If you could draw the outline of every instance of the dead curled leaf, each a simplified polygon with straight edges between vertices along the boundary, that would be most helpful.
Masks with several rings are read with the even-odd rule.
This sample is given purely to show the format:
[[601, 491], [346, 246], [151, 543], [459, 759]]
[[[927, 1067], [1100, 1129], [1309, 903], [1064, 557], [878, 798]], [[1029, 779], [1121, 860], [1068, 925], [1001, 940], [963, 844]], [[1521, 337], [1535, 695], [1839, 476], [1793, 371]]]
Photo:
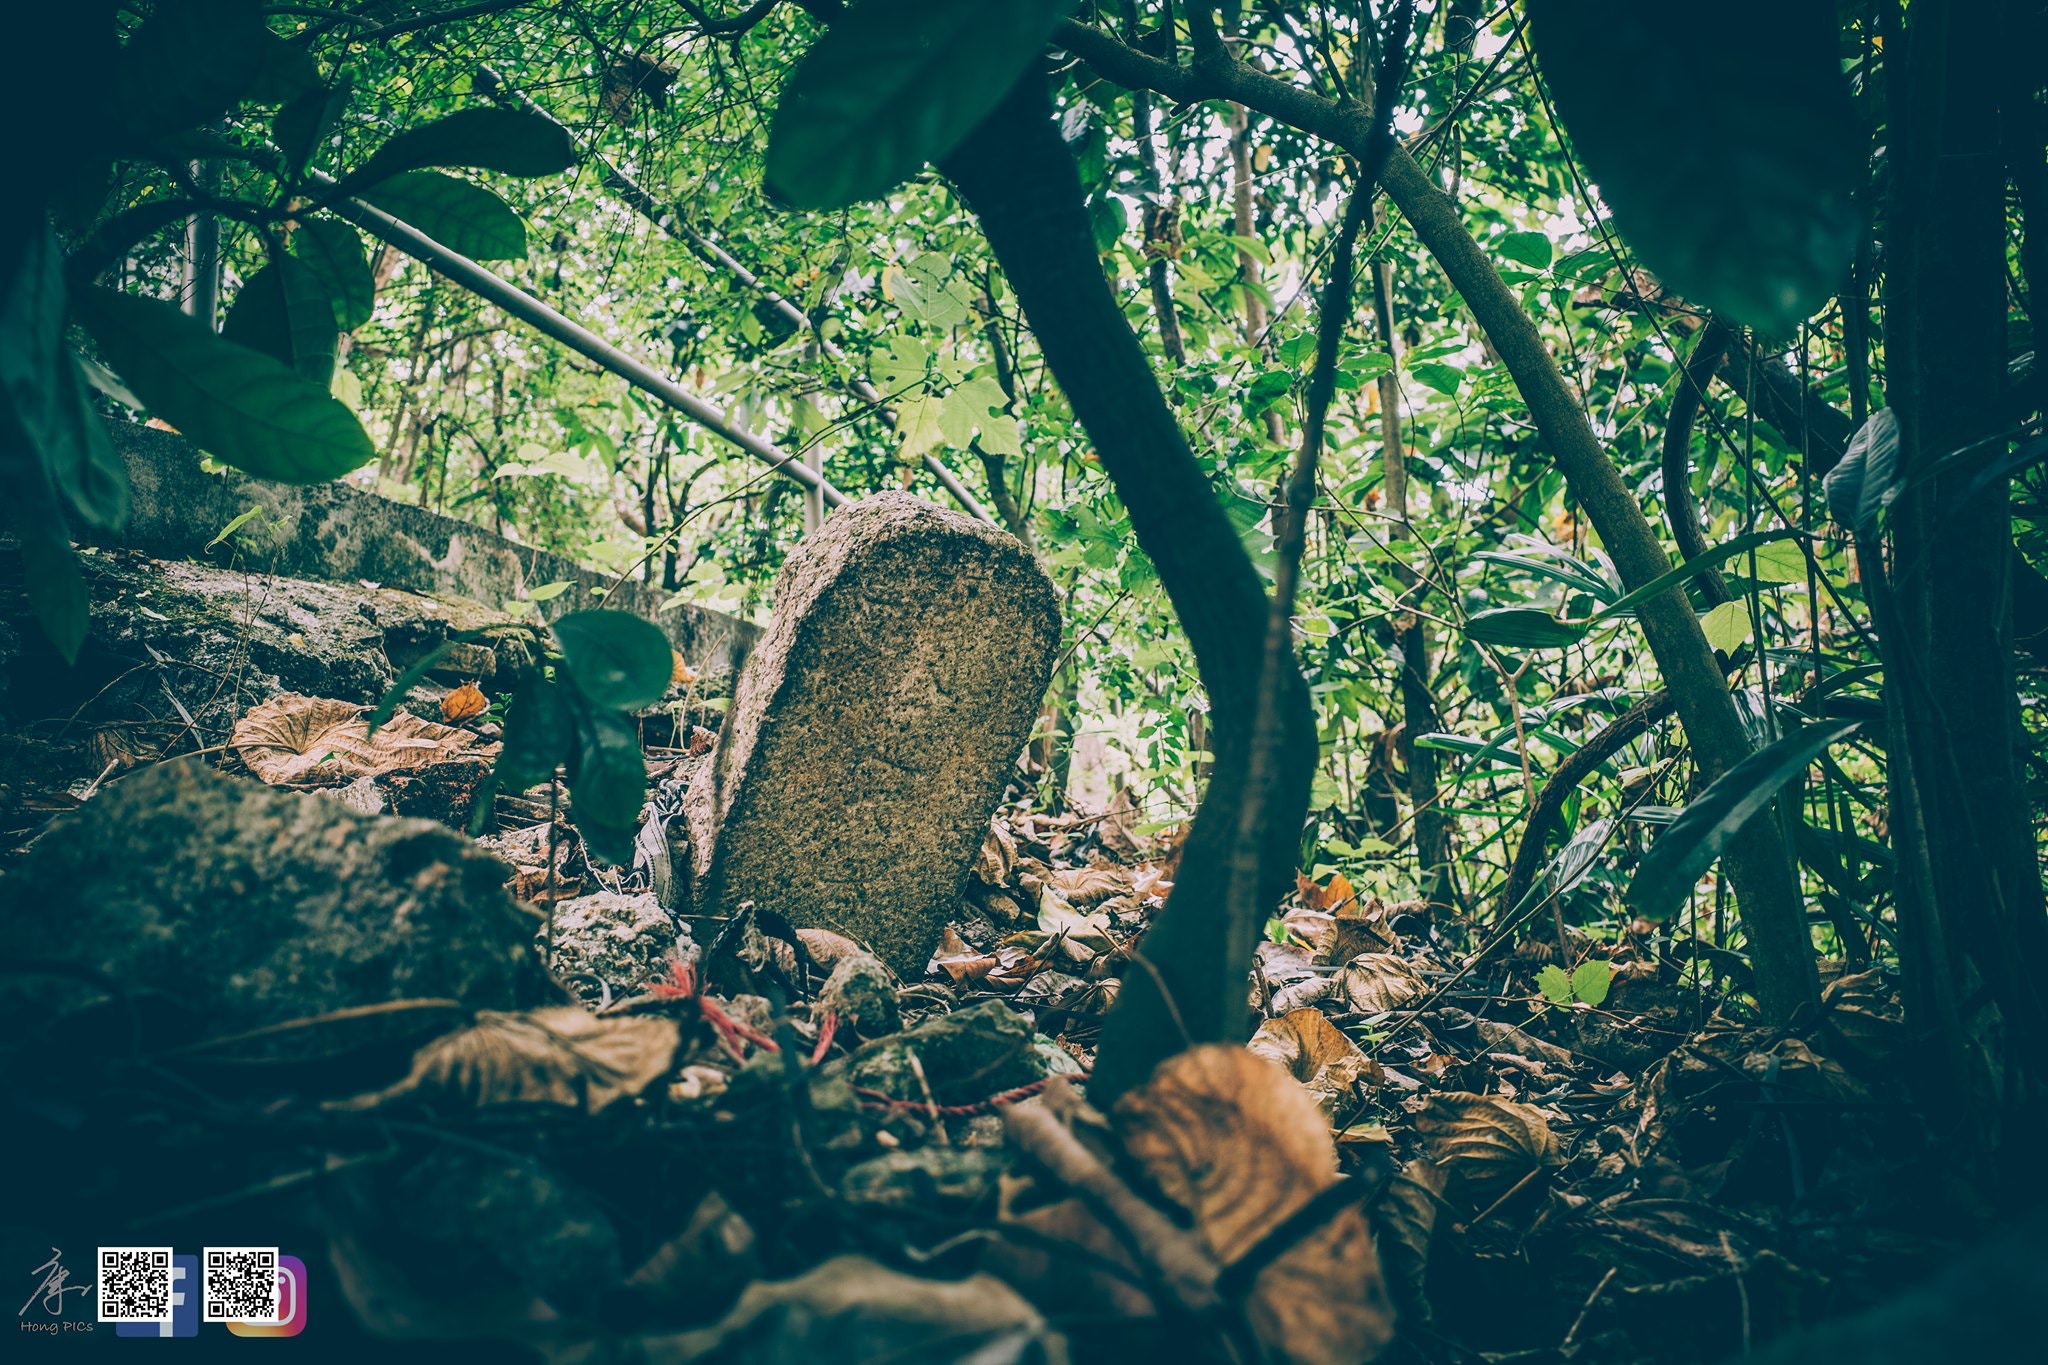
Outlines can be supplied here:
[[482, 757], [496, 752], [498, 746], [480, 744], [476, 735], [400, 712], [371, 736], [363, 707], [350, 702], [285, 693], [251, 708], [236, 721], [229, 740], [249, 770], [269, 784], [333, 784], [401, 769], [426, 766], [458, 757]]
[[1537, 1169], [1560, 1162], [1558, 1146], [1544, 1113], [1532, 1106], [1468, 1092], [1440, 1092], [1425, 1100], [1415, 1119], [1415, 1128], [1426, 1140], [1433, 1160], [1443, 1168], [1452, 1193], [1478, 1206], [1499, 1198]]
[[1049, 883], [1066, 901], [1077, 907], [1094, 907], [1109, 899], [1132, 894], [1134, 881], [1128, 871], [1117, 867], [1103, 865], [1078, 868], [1055, 869]]
[[1282, 1065], [1315, 1096], [1327, 1115], [1356, 1096], [1361, 1086], [1384, 1084], [1384, 1072], [1318, 1009], [1302, 1008], [1261, 1023], [1247, 1050]]
[[443, 721], [450, 724], [479, 715], [488, 709], [490, 703], [475, 679], [462, 684], [442, 699], [440, 708]]
[[673, 686], [687, 686], [699, 681], [699, 676], [686, 662], [680, 652], [672, 648], [672, 668], [670, 681]]
[[1415, 1005], [1428, 993], [1428, 985], [1407, 959], [1391, 953], [1361, 953], [1349, 961], [1340, 974], [1340, 989], [1355, 1010], [1370, 1014], [1382, 1013]]
[[[1195, 1229], [1222, 1266], [1232, 1265], [1338, 1178], [1336, 1151], [1325, 1116], [1285, 1069], [1242, 1048], [1210, 1044], [1180, 1054], [1161, 1066], [1146, 1085], [1118, 1101], [1112, 1118], [1126, 1152], [1139, 1163], [1155, 1188], [1191, 1215]], [[1244, 1302], [1245, 1317], [1272, 1359], [1301, 1362], [1357, 1362], [1374, 1358], [1392, 1338], [1392, 1315], [1364, 1209], [1355, 1203], [1344, 1205], [1273, 1258], [1251, 1283]]]
[[632, 1098], [671, 1072], [682, 1034], [675, 1020], [655, 1015], [596, 1017], [576, 1006], [557, 1006], [520, 1013], [480, 1012], [474, 1026], [439, 1038], [416, 1053], [410, 1075], [385, 1089], [330, 1103], [327, 1107], [340, 1111], [372, 1110], [413, 1099], [478, 1109], [507, 1104], [542, 1104], [576, 1108], [595, 1114], [618, 1100]]

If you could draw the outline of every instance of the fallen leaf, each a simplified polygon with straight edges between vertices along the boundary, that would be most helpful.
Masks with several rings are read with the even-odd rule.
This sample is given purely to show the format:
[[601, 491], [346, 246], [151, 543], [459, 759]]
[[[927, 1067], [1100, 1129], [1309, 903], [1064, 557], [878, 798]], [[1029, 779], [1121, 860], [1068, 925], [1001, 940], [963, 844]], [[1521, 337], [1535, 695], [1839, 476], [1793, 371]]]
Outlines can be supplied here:
[[1134, 884], [1129, 873], [1122, 869], [1110, 866], [1090, 866], [1090, 867], [1054, 870], [1049, 883], [1067, 902], [1080, 907], [1094, 907], [1107, 900], [1131, 894]]
[[688, 666], [680, 652], [672, 648], [672, 657], [671, 686], [687, 686], [700, 680], [698, 674]]
[[1340, 989], [1355, 1009], [1371, 1015], [1408, 1007], [1420, 1001], [1428, 992], [1428, 985], [1406, 958], [1388, 953], [1369, 952], [1360, 954], [1349, 961], [1339, 975]]
[[1314, 1095], [1327, 1115], [1354, 1099], [1361, 1085], [1380, 1085], [1385, 1080], [1377, 1064], [1366, 1057], [1358, 1046], [1317, 1009], [1301, 1008], [1261, 1023], [1247, 1049], [1284, 1067]]
[[954, 926], [948, 925], [929, 965], [939, 967], [956, 983], [984, 978], [1001, 963], [995, 954], [985, 954], [973, 948], [963, 940]]
[[1444, 1169], [1450, 1186], [1463, 1198], [1478, 1206], [1498, 1198], [1539, 1168], [1560, 1161], [1557, 1143], [1542, 1112], [1531, 1106], [1467, 1092], [1443, 1092], [1427, 1097], [1416, 1117], [1415, 1128], [1427, 1141], [1432, 1158]]
[[[1163, 1063], [1144, 1086], [1118, 1100], [1112, 1118], [1123, 1145], [1160, 1193], [1191, 1215], [1194, 1228], [1222, 1265], [1230, 1266], [1338, 1179], [1336, 1148], [1324, 1116], [1286, 1070], [1242, 1048], [1215, 1044], [1190, 1049]], [[1255, 1275], [1243, 1298], [1243, 1314], [1271, 1359], [1301, 1362], [1357, 1362], [1372, 1359], [1393, 1337], [1393, 1319], [1364, 1208], [1350, 1201], [1307, 1228]]]
[[1000, 888], [1008, 884], [1017, 856], [1016, 840], [1000, 819], [992, 817], [988, 834], [984, 840], [972, 868], [973, 876], [989, 888]]
[[367, 708], [349, 702], [285, 693], [251, 708], [235, 723], [229, 741], [248, 768], [267, 784], [336, 783], [400, 769], [427, 766], [460, 754], [480, 756], [496, 752], [497, 745], [481, 745], [475, 734], [426, 721], [401, 710], [372, 736], [364, 714]]
[[481, 714], [489, 708], [489, 702], [476, 680], [464, 683], [445, 696], [440, 704], [443, 721], [452, 724]]
[[655, 1015], [595, 1017], [577, 1006], [555, 1006], [522, 1013], [480, 1012], [475, 1026], [444, 1036], [416, 1052], [410, 1074], [388, 1088], [328, 1104], [339, 1111], [373, 1110], [414, 1098], [477, 1109], [509, 1104], [545, 1104], [580, 1109], [593, 1115], [618, 1100], [632, 1098], [671, 1072], [682, 1033], [675, 1020]]

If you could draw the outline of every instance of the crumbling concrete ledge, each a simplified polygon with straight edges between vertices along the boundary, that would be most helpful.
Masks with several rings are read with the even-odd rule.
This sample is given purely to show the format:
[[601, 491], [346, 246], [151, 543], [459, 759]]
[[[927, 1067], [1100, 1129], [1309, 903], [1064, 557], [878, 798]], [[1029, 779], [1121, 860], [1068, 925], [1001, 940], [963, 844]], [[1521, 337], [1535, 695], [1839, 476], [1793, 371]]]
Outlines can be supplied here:
[[[367, 582], [423, 594], [464, 597], [494, 607], [518, 597], [520, 587], [567, 581], [572, 585], [550, 603], [550, 616], [599, 604], [633, 612], [659, 625], [694, 670], [715, 688], [731, 679], [759, 634], [758, 627], [726, 614], [688, 604], [663, 612], [665, 593], [632, 581], [613, 587], [609, 577], [555, 554], [526, 546], [469, 523], [338, 482], [305, 486], [270, 483], [232, 472], [217, 474], [202, 469], [198, 448], [181, 435], [114, 421], [109, 430], [127, 465], [132, 489], [132, 514], [126, 530], [101, 542], [140, 551], [160, 560], [197, 559], [283, 577], [355, 584]], [[253, 506], [262, 508], [265, 531], [207, 549], [224, 526]]]

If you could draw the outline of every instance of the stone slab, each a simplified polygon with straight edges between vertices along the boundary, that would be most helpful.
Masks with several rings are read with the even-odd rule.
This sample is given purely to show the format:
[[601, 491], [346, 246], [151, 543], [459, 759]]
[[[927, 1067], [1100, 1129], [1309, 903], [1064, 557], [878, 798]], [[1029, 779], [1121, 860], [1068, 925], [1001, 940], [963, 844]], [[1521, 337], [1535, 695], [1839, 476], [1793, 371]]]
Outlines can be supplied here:
[[1058, 648], [1061, 618], [1054, 586], [1023, 545], [1003, 531], [905, 494], [884, 494], [842, 507], [791, 554], [776, 588], [772, 620], [741, 675], [716, 755], [693, 782], [687, 801], [698, 912], [728, 915], [750, 900], [803, 926], [831, 929], [865, 944], [907, 980], [919, 979], [945, 921], [957, 914], [965, 882], [1010, 772], [1033, 727]]

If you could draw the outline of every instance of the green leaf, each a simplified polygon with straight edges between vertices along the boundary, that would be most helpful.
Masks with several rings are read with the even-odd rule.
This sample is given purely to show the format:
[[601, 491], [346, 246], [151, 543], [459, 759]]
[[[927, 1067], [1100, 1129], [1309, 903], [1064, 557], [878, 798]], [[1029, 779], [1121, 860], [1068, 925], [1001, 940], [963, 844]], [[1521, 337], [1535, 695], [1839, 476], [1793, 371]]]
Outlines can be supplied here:
[[599, 706], [635, 711], [658, 702], [666, 691], [673, 671], [673, 648], [660, 629], [637, 616], [620, 610], [591, 609], [567, 614], [552, 624], [554, 636], [564, 656], [569, 676], [581, 693]]
[[1504, 257], [1539, 270], [1547, 269], [1553, 260], [1553, 246], [1547, 235], [1539, 231], [1519, 231], [1510, 233], [1499, 242], [1499, 250]]
[[1844, 456], [1824, 477], [1824, 490], [1832, 518], [1863, 540], [1876, 536], [1878, 517], [1897, 495], [1899, 428], [1894, 412], [1888, 407], [1874, 411], [1852, 438]]
[[1752, 623], [1748, 603], [1740, 598], [1716, 605], [1699, 620], [1710, 647], [1730, 656], [1751, 635]]
[[885, 397], [904, 394], [915, 386], [922, 385], [928, 372], [929, 355], [925, 347], [916, 339], [908, 336], [895, 336], [882, 348], [875, 351], [870, 360], [870, 368], [876, 385]]
[[1573, 997], [1573, 981], [1559, 965], [1551, 964], [1542, 968], [1536, 975], [1536, 985], [1545, 998], [1558, 1005], [1569, 1004]]
[[369, 437], [350, 409], [327, 391], [269, 356], [220, 338], [208, 327], [167, 304], [94, 287], [74, 297], [73, 310], [98, 343], [104, 358], [147, 406], [218, 459], [262, 478], [295, 483], [326, 482], [366, 463], [376, 455]]
[[570, 766], [569, 779], [572, 815], [580, 833], [593, 853], [605, 861], [624, 865], [632, 860], [634, 839], [646, 795], [647, 777], [644, 758], [633, 719], [615, 710], [585, 703], [576, 707], [577, 743]]
[[337, 326], [349, 332], [369, 321], [373, 311], [375, 287], [361, 241], [353, 228], [331, 218], [310, 218], [299, 221], [290, 244], [291, 252], [320, 282], [331, 305]]
[[1561, 648], [1577, 642], [1585, 635], [1586, 627], [1582, 624], [1565, 622], [1538, 608], [1511, 606], [1485, 610], [1471, 615], [1465, 623], [1465, 634], [1474, 641], [1498, 647], [1519, 649], [1542, 648]]
[[937, 253], [924, 253], [902, 268], [886, 272], [885, 283], [891, 286], [891, 297], [907, 315], [936, 328], [950, 328], [966, 322], [972, 313], [959, 284], [953, 280], [953, 262], [950, 257]]
[[359, 194], [359, 198], [424, 233], [454, 251], [480, 261], [521, 259], [527, 254], [526, 229], [518, 214], [498, 196], [475, 184], [433, 171], [420, 170], [405, 172]]
[[344, 78], [331, 89], [315, 88], [281, 107], [272, 125], [272, 140], [283, 153], [283, 173], [288, 178], [298, 177], [315, 157], [345, 106], [351, 92], [350, 82]]
[[1831, 745], [1852, 735], [1862, 722], [1847, 720], [1815, 723], [1790, 734], [1737, 764], [1715, 781], [1664, 830], [1643, 859], [1626, 896], [1633, 911], [1654, 922], [1667, 920], [1683, 906], [1700, 878], [1738, 832], [1750, 820], [1768, 807], [1779, 789], [1804, 772], [1807, 766]]
[[1596, 1008], [1603, 1003], [1610, 990], [1613, 974], [1610, 964], [1603, 960], [1593, 959], [1585, 962], [1575, 969], [1570, 978], [1570, 989], [1572, 997]]
[[249, 507], [228, 521], [216, 535], [205, 544], [203, 551], [209, 551], [228, 540], [236, 532], [262, 514], [263, 508], [259, 505]]
[[984, 0], [969, 4], [933, 3], [929, 0], [864, 0], [835, 18], [784, 85], [770, 132], [765, 180], [771, 191], [798, 208], [828, 209], [875, 198], [954, 148], [990, 113], [1041, 54], [1056, 25], [1073, 8], [1073, 0]]
[[1739, 0], [1703, 12], [1675, 6], [1573, 0], [1530, 0], [1529, 31], [1542, 73], [1577, 153], [1643, 263], [1679, 295], [1778, 337], [1787, 336], [1831, 297], [1846, 275], [1862, 225], [1853, 197], [1865, 180], [1864, 140], [1841, 66], [1834, 8]]
[[331, 387], [339, 332], [333, 307], [323, 281], [301, 261], [285, 253], [274, 253], [271, 260], [246, 281], [231, 303], [219, 333], [225, 340], [254, 349], [290, 365], [308, 380], [325, 388]]
[[534, 587], [527, 592], [527, 599], [536, 603], [546, 602], [560, 595], [575, 584], [572, 580], [561, 580]]
[[1760, 546], [1755, 550], [1753, 574], [1757, 582], [1774, 584], [1805, 583], [1807, 575], [1807, 558], [1803, 547], [1798, 541], [1789, 539]]
[[537, 671], [528, 674], [519, 685], [507, 711], [502, 748], [496, 770], [507, 789], [518, 791], [544, 780], [570, 758], [577, 742], [576, 717], [560, 685]]
[[342, 188], [351, 193], [403, 173], [429, 167], [461, 167], [496, 171], [516, 176], [533, 177], [556, 174], [575, 165], [576, 153], [569, 131], [550, 117], [513, 109], [483, 107], [459, 111], [434, 122], [399, 133], [387, 141], [362, 166], [343, 179]]
[[1410, 371], [1419, 382], [1439, 393], [1448, 396], [1455, 396], [1463, 386], [1465, 379], [1465, 371], [1453, 366], [1436, 363], [1426, 362], [1411, 366]]
[[1788, 529], [1748, 533], [1714, 548], [1666, 572], [1601, 609], [1592, 619], [1597, 621], [1632, 613], [1639, 604], [1690, 578], [1706, 567], [1715, 566], [1772, 542], [1798, 539], [1802, 533]]
[[67, 665], [75, 665], [89, 626], [89, 597], [78, 559], [62, 528], [61, 519], [45, 491], [22, 497], [17, 489], [14, 518], [25, 589], [32, 615]]
[[[130, 506], [127, 470], [91, 403], [79, 367], [65, 341], [66, 297], [61, 254], [47, 226], [38, 223], [18, 256], [14, 280], [0, 283], [0, 404], [0, 489], [9, 483], [50, 485], [88, 523], [114, 529], [125, 524]], [[17, 456], [6, 447], [33, 455], [33, 468], [8, 469]], [[18, 490], [10, 495], [19, 499], [28, 495]]]
[[254, 91], [274, 56], [275, 37], [266, 30], [257, 0], [182, 0], [157, 6], [133, 32], [103, 84], [114, 121], [133, 136], [146, 138], [211, 120]]
[[900, 402], [896, 409], [896, 427], [900, 443], [899, 456], [906, 461], [917, 459], [938, 446], [943, 438], [941, 419], [944, 409], [943, 401], [934, 395], [921, 393]]

